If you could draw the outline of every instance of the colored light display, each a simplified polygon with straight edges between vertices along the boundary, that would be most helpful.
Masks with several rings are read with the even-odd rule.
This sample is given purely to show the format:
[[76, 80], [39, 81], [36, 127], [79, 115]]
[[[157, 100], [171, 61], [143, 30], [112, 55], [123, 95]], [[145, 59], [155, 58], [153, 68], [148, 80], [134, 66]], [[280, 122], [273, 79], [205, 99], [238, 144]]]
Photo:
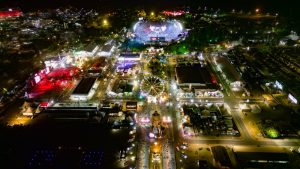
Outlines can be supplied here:
[[13, 17], [18, 17], [22, 15], [22, 11], [18, 10], [14, 10], [10, 9], [6, 11], [0, 11], [0, 18]]
[[162, 13], [169, 16], [179, 16], [185, 14], [185, 12], [180, 10], [181, 11], [163, 11]]
[[169, 20], [165, 21], [158, 21], [154, 22], [150, 21], [140, 21], [135, 24], [133, 28], [134, 33], [136, 37], [136, 40], [141, 42], [158, 41], [164, 41], [169, 42], [173, 40], [177, 40], [182, 32], [183, 30], [181, 23], [175, 20]]

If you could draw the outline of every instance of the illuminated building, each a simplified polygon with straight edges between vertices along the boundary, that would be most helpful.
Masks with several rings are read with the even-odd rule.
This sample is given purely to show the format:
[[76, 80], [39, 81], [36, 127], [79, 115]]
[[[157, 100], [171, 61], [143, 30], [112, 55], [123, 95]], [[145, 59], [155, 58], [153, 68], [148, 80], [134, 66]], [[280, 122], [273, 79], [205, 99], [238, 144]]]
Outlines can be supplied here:
[[1, 11], [0, 12], [0, 18], [16, 17], [18, 17], [22, 15], [23, 14], [21, 10], [16, 10], [18, 9], [14, 10], [16, 9], [7, 9], [9, 10]]

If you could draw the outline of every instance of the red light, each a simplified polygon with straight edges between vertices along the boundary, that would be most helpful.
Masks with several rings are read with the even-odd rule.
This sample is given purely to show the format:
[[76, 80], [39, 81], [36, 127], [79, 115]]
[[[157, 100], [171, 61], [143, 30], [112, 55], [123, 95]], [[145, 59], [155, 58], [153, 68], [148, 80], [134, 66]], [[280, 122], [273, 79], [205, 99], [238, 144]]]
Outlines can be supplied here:
[[32, 98], [40, 96], [48, 92], [53, 91], [59, 92], [67, 88], [71, 88], [74, 87], [72, 81], [74, 76], [78, 75], [79, 69], [76, 67], [72, 67], [70, 68], [61, 68], [53, 70], [46, 75], [45, 73], [44, 75], [40, 70], [39, 74], [43, 74], [43, 77], [39, 83], [34, 86], [32, 90], [28, 91], [30, 92], [30, 98]]
[[185, 13], [186, 12], [179, 10], [181, 11], [163, 11], [162, 13], [166, 15], [177, 16], [179, 16]]
[[47, 107], [49, 103], [47, 102], [41, 102], [40, 105], [40, 107]]
[[18, 17], [22, 15], [22, 11], [18, 10], [13, 10], [9, 11], [0, 11], [0, 18], [3, 17], [3, 18], [8, 17]]
[[217, 84], [217, 80], [216, 80], [215, 76], [211, 76], [211, 80], [213, 84]]

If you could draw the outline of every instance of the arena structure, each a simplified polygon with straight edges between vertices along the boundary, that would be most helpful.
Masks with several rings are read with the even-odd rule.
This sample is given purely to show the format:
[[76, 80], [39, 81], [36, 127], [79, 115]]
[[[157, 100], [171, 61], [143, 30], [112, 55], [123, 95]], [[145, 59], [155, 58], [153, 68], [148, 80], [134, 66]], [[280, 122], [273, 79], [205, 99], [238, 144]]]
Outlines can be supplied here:
[[155, 43], [169, 43], [173, 41], [177, 41], [183, 37], [183, 32], [184, 30], [182, 24], [176, 20], [164, 20], [156, 21], [144, 20], [140, 20], [135, 24], [133, 28], [134, 38], [137, 42], [146, 43], [144, 44]]

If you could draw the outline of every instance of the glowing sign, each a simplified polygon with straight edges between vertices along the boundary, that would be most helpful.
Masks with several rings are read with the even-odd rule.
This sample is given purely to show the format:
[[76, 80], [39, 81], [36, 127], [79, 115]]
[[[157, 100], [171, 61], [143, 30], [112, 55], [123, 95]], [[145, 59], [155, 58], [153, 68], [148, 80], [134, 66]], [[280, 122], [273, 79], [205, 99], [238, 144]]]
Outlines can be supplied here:
[[296, 98], [290, 94], [288, 94], [288, 98], [292, 103], [297, 104], [298, 102]]
[[279, 89], [282, 90], [283, 88], [282, 84], [280, 83], [276, 80], [275, 82], [275, 86]]
[[152, 32], [159, 33], [164, 32], [167, 28], [165, 25], [160, 27], [158, 26], [154, 26], [150, 25], [150, 29]]
[[36, 74], [34, 78], [36, 84], [40, 82], [41, 80], [40, 76]]
[[156, 137], [155, 136], [153, 133], [149, 133], [149, 137], [152, 138]]
[[151, 37], [151, 39], [150, 37], [151, 41], [156, 41], [158, 39], [155, 37]]
[[45, 72], [47, 75], [50, 71], [49, 67], [46, 67]]

